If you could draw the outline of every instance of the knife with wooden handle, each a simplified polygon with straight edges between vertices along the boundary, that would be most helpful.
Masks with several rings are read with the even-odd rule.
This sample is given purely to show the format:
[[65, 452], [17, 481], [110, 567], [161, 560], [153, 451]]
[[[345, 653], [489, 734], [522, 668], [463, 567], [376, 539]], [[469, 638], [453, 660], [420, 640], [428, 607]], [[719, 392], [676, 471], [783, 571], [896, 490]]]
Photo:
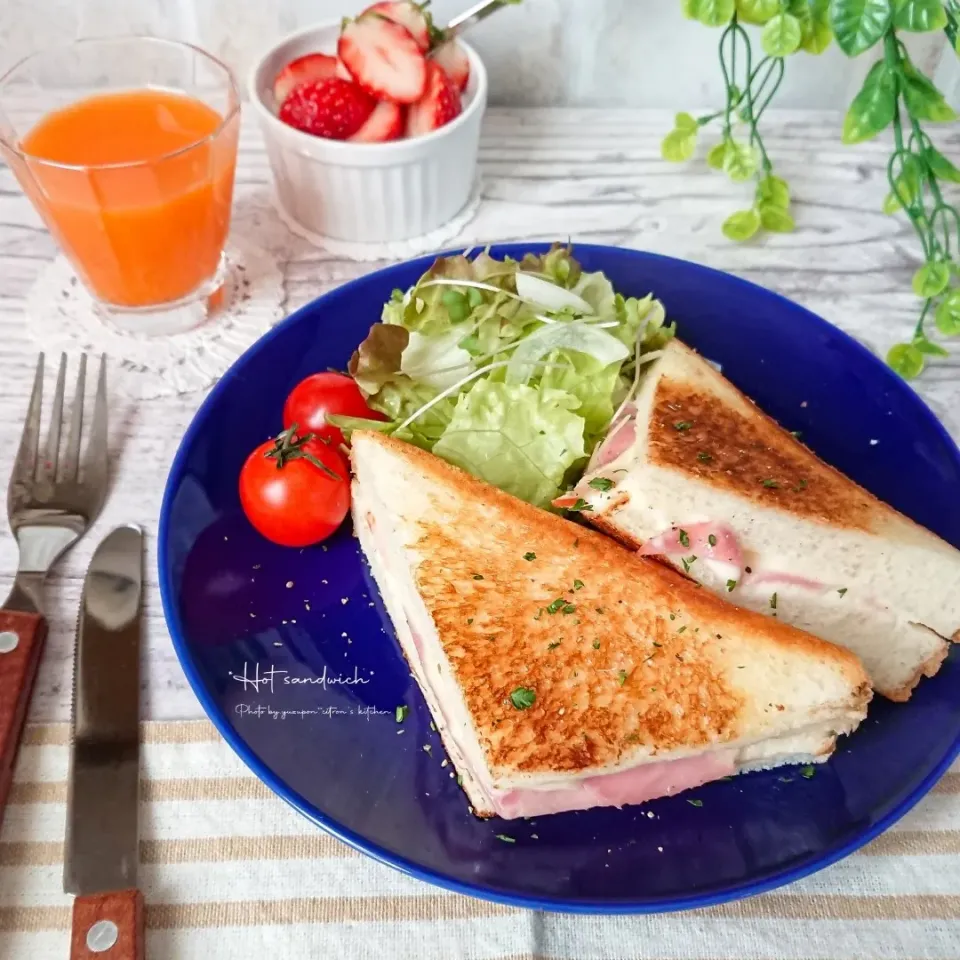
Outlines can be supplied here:
[[137, 886], [139, 850], [139, 677], [143, 539], [139, 527], [125, 526], [112, 531], [97, 548], [85, 579], [76, 639], [71, 753], [68, 786], [64, 879], [64, 892], [74, 894], [70, 960], [144, 960], [144, 904]]

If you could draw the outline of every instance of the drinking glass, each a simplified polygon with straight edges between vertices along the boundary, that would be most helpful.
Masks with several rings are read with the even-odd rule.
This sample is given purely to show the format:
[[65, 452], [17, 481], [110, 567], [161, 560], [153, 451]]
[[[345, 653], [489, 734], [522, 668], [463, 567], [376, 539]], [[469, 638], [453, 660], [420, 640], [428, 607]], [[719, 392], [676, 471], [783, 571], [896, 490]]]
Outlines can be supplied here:
[[218, 299], [226, 278], [225, 244], [229, 226], [238, 141], [240, 107], [237, 85], [229, 69], [213, 56], [189, 44], [148, 37], [83, 39], [27, 56], [0, 78], [0, 152], [95, 301], [100, 314], [123, 330], [150, 335], [180, 331], [201, 323]]

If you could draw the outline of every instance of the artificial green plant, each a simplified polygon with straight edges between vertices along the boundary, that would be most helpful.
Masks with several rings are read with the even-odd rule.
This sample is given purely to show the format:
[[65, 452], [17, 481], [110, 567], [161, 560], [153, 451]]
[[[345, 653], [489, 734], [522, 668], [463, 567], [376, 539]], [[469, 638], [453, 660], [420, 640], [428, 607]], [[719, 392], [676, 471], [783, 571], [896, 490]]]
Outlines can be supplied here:
[[[928, 337], [928, 321], [945, 337], [960, 336], [960, 213], [945, 197], [945, 183], [960, 183], [960, 170], [934, 146], [924, 125], [955, 120], [957, 115], [931, 80], [911, 61], [901, 34], [943, 31], [953, 48], [960, 54], [960, 0], [681, 0], [685, 15], [709, 27], [720, 28], [719, 58], [726, 94], [724, 108], [701, 116], [678, 113], [673, 130], [663, 139], [662, 154], [666, 160], [683, 161], [693, 156], [700, 128], [719, 123], [720, 138], [707, 152], [707, 163], [736, 182], [753, 182], [752, 205], [733, 213], [723, 222], [722, 231], [730, 240], [745, 241], [764, 231], [783, 232], [794, 229], [789, 186], [777, 173], [762, 136], [761, 122], [783, 79], [787, 59], [800, 52], [820, 55], [834, 40], [847, 56], [856, 57], [874, 49], [880, 54], [846, 112], [842, 136], [844, 144], [860, 143], [892, 128], [893, 149], [887, 165], [889, 192], [882, 205], [887, 214], [904, 213], [916, 232], [924, 260], [913, 276], [913, 290], [922, 302], [912, 337], [891, 347], [886, 359], [906, 379], [921, 374], [928, 356], [945, 356], [947, 351]], [[743, 24], [760, 26], [761, 57]]]

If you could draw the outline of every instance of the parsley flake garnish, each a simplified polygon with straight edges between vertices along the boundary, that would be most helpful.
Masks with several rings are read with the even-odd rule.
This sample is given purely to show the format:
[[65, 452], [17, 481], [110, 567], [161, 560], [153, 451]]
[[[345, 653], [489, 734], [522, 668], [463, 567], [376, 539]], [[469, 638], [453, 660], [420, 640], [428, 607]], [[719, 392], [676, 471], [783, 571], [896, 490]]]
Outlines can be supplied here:
[[763, 487], [771, 489], [775, 489], [779, 487], [779, 483], [775, 480], [770, 478], [767, 478], [762, 480]]
[[686, 625], [683, 625], [678, 628], [677, 633], [681, 634], [687, 629]]
[[510, 702], [516, 709], [521, 710], [528, 709], [535, 703], [536, 697], [534, 690], [523, 687], [518, 687], [511, 692], [509, 696]]
[[409, 707], [405, 705], [398, 705], [395, 710], [395, 719], [397, 724], [401, 724], [408, 714], [409, 712]]
[[527, 561], [532, 561], [536, 559], [536, 554], [533, 552], [528, 552], [524, 554], [523, 559]]
[[699, 799], [689, 799], [688, 797], [687, 802], [694, 807], [703, 807], [703, 801]]
[[712, 461], [713, 457], [710, 453], [704, 451], [700, 451], [697, 455], [698, 461], [706, 463]]
[[656, 641], [652, 641], [652, 645], [657, 648], [663, 647], [662, 646], [662, 644]]
[[806, 779], [810, 779], [814, 777], [816, 772], [814, 766], [810, 765], [806, 765], [801, 769], [800, 773], [802, 777]]
[[578, 498], [574, 504], [567, 508], [570, 512], [576, 512], [593, 511], [594, 508], [585, 500], [582, 498]]
[[470, 617], [472, 618], [467, 618], [466, 622], [468, 626], [474, 622], [474, 618]]
[[573, 580], [573, 590], [578, 591], [584, 587], [584, 583], [578, 579]]
[[559, 646], [561, 642], [562, 641], [557, 641], [549, 643], [547, 648], [548, 650], [552, 650]]
[[474, 574], [472, 578], [473, 580], [478, 581], [484, 580], [484, 579], [483, 575], [478, 574]]
[[600, 649], [600, 641], [598, 640], [594, 640], [592, 644], [593, 649], [597, 650]]
[[801, 479], [798, 483], [796, 487], [793, 488], [793, 492], [799, 493], [807, 487], [807, 479]]
[[845, 588], [840, 588], [837, 590], [838, 594], [842, 597], [846, 594], [848, 588], [844, 587]]
[[802, 431], [796, 430], [794, 431], [790, 431], [790, 435], [799, 440], [802, 436]]
[[463, 781], [462, 775], [458, 774], [457, 773], [456, 780], [458, 786], [462, 787]]
[[628, 675], [626, 671], [622, 669], [618, 671], [617, 677], [619, 685], [623, 686], [626, 682]]
[[726, 582], [726, 588], [727, 592], [731, 592], [735, 589], [737, 585], [737, 581], [733, 579], [728, 579]]
[[613, 485], [613, 481], [609, 479], [601, 477], [597, 477], [589, 481], [588, 486], [594, 489], [605, 492], [611, 489]]
[[566, 603], [563, 607], [561, 612], [564, 614], [571, 614], [575, 612], [576, 608], [574, 604], [570, 603]]
[[716, 546], [718, 541], [716, 536], [711, 533], [708, 537], [708, 544], [712, 547]]
[[691, 429], [692, 425], [692, 421], [679, 421], [674, 423], [674, 428], [678, 431], [683, 432]]
[[537, 612], [534, 616], [533, 619], [537, 621], [539, 621], [544, 611], [544, 608], [539, 608]]
[[553, 601], [546, 607], [546, 611], [551, 614], [554, 614], [561, 610], [567, 602], [562, 596]]
[[684, 573], [689, 573], [690, 568], [697, 559], [696, 555], [692, 555], [688, 558], [681, 558], [681, 562], [684, 569]]
[[689, 548], [690, 542], [688, 533], [685, 530], [681, 529], [678, 532], [678, 539], [681, 545], [686, 548]]
[[777, 608], [777, 594], [775, 591], [771, 596], [769, 602], [771, 609], [776, 610]]
[[512, 844], [516, 842], [515, 838], [509, 836], [504, 834], [497, 834], [496, 837], [499, 840], [503, 842]]

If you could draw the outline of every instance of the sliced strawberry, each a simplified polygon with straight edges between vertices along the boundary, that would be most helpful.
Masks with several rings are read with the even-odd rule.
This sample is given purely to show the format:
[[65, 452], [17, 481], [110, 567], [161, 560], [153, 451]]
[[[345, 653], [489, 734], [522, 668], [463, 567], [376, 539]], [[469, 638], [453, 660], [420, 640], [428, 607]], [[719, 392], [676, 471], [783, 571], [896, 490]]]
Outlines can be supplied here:
[[407, 29], [379, 16], [368, 15], [347, 24], [342, 31], [338, 44], [338, 55], [358, 84], [374, 97], [404, 104], [416, 102], [423, 96], [426, 83], [426, 63], [423, 53]]
[[389, 101], [381, 101], [374, 109], [370, 116], [361, 128], [347, 139], [354, 142], [384, 142], [398, 139], [403, 135], [405, 128], [405, 108]]
[[282, 104], [278, 115], [280, 120], [304, 132], [331, 139], [347, 139], [361, 129], [371, 115], [376, 105], [375, 101], [359, 86], [337, 77], [330, 77], [322, 80], [312, 81], [296, 86]]
[[445, 72], [434, 62], [428, 60], [426, 90], [423, 97], [409, 108], [407, 118], [406, 133], [408, 137], [423, 135], [439, 128], [448, 123], [461, 113], [462, 107], [459, 92]]
[[428, 21], [421, 7], [409, 0], [386, 0], [372, 4], [360, 15], [374, 14], [387, 19], [405, 28], [412, 36], [421, 50], [425, 52], [430, 48], [430, 37]]
[[443, 69], [460, 92], [465, 90], [469, 81], [470, 71], [469, 59], [464, 49], [454, 40], [450, 40], [437, 47], [429, 56]]
[[327, 78], [336, 75], [337, 61], [335, 57], [320, 53], [311, 53], [294, 60], [285, 66], [277, 75], [273, 84], [273, 94], [277, 104], [282, 104], [294, 87], [305, 82]]

